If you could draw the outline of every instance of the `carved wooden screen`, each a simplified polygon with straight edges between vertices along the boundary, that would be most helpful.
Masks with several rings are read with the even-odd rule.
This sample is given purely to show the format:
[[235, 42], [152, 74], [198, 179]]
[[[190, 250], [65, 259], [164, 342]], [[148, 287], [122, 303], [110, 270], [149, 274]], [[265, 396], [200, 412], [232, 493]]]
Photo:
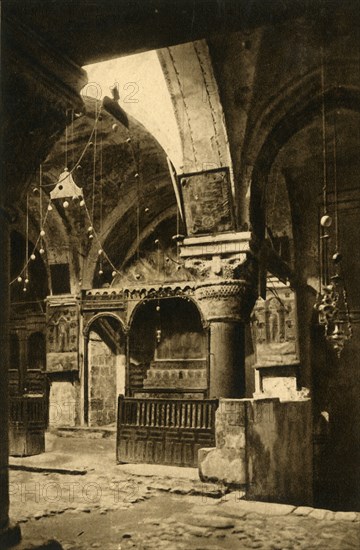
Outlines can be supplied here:
[[215, 446], [215, 412], [218, 404], [218, 400], [149, 399], [127, 398], [119, 395], [118, 408], [117, 445], [117, 461], [134, 463], [139, 462], [176, 465], [197, 467], [198, 461], [197, 455], [200, 448]]

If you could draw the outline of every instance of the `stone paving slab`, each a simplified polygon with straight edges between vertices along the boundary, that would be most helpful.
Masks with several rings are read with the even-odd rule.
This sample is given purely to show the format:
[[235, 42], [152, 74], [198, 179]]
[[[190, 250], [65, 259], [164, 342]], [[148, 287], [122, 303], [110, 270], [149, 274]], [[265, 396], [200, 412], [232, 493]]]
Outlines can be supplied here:
[[171, 480], [175, 478], [190, 480], [199, 481], [199, 474], [197, 468], [183, 467], [172, 466], [153, 464], [118, 464], [117, 468], [122, 472], [143, 477], [160, 477], [163, 479], [167, 479]]
[[61, 449], [61, 443], [59, 448], [57, 444], [59, 440], [51, 434], [47, 434], [45, 447], [46, 451], [40, 454], [31, 456], [19, 457], [9, 456], [9, 469], [22, 469], [25, 471], [47, 471], [57, 473], [70, 473], [70, 471], [85, 473], [88, 468], [94, 465], [93, 457], [87, 456], [79, 457], [75, 451], [71, 452], [71, 448], [65, 451]]
[[263, 515], [280, 516], [284, 516], [290, 514], [295, 510], [295, 506], [283, 504], [264, 502], [254, 501], [250, 501], [241, 499], [234, 503], [229, 499], [228, 501], [222, 502], [219, 506], [220, 509], [225, 511], [230, 512], [237, 514], [239, 511], [242, 515], [243, 512], [250, 513], [255, 513]]
[[310, 513], [308, 517], [309, 517], [320, 520], [330, 520], [334, 519], [334, 512], [326, 509], [314, 508]]
[[360, 521], [360, 513], [358, 512], [346, 512], [336, 511], [338, 512], [334, 512], [334, 519], [337, 521]]
[[[102, 509], [116, 509], [129, 506], [163, 493], [170, 495], [183, 495], [187, 498], [198, 498], [197, 508], [193, 514], [199, 513], [199, 505], [206, 508], [206, 513], [213, 513], [229, 516], [240, 518], [253, 514], [264, 516], [301, 516], [320, 521], [327, 521], [331, 520], [351, 522], [360, 521], [360, 512], [335, 512], [310, 507], [245, 500], [243, 490], [232, 491], [220, 484], [204, 483], [198, 478], [198, 469], [150, 464], [129, 464], [117, 465], [115, 461], [115, 449], [108, 440], [81, 440], [71, 442], [66, 438], [61, 441], [52, 434], [47, 439], [49, 452], [37, 456], [21, 458], [10, 457], [12, 466], [21, 465], [32, 470], [28, 472], [13, 472], [12, 476], [45, 476], [34, 479], [29, 478], [29, 482], [41, 482], [47, 497], [52, 497], [51, 486], [61, 488], [64, 497], [68, 497], [69, 489], [65, 486], [66, 476], [56, 476], [61, 473], [81, 472], [82, 476], [72, 482], [77, 486], [74, 503], [76, 508], [84, 507], [87, 487], [97, 486], [101, 495], [100, 504]], [[20, 489], [21, 483], [27, 483], [27, 478], [12, 477], [13, 486], [19, 491], [13, 498], [20, 498], [21, 493]], [[57, 514], [70, 508], [67, 502], [54, 502]], [[40, 503], [34, 503], [32, 515], [46, 511]], [[50, 484], [50, 492], [46, 493], [46, 484]], [[44, 508], [51, 506], [47, 502]], [[40, 468], [46, 469], [43, 473]]]
[[298, 508], [297, 506], [293, 512], [295, 515], [304, 516], [309, 516], [309, 515], [314, 509], [314, 508], [306, 506], [299, 506]]
[[219, 513], [224, 513], [238, 517], [242, 517], [249, 513], [255, 513], [260, 515], [281, 516], [294, 515], [308, 517], [321, 521], [341, 521], [360, 522], [360, 512], [335, 512], [331, 510], [300, 506], [300, 507], [284, 504], [255, 501], [250, 501], [243, 499], [238, 499], [235, 494], [230, 493], [221, 499], [216, 506], [209, 507], [208, 512], [211, 513], [217, 509]]
[[[18, 470], [31, 472], [46, 473], [53, 473], [69, 475], [86, 475], [88, 469], [71, 468], [73, 467], [65, 468], [53, 467], [49, 465], [42, 465], [35, 466], [32, 461], [26, 459], [34, 457], [30, 457], [18, 458], [10, 457], [9, 462], [9, 470]], [[59, 461], [55, 461], [56, 463]]]
[[86, 426], [76, 427], [59, 427], [51, 430], [52, 434], [58, 437], [69, 438], [76, 437], [80, 438], [95, 439], [107, 438], [116, 439], [116, 425], [110, 426], [96, 427], [90, 427]]
[[[156, 493], [149, 503], [140, 503], [127, 509], [107, 510], [106, 515], [102, 515], [102, 508], [80, 506], [63, 514], [39, 518], [24, 524], [24, 534], [51, 534], [60, 540], [65, 550], [87, 550], [100, 547], [104, 550], [190, 550], [201, 549], [246, 550], [358, 550], [359, 530], [357, 524], [340, 521], [326, 521], [291, 513], [286, 515], [276, 516], [254, 512], [244, 512], [244, 517], [233, 517], [227, 514], [222, 505], [208, 505], [199, 497], [178, 496], [167, 493]], [[231, 506], [236, 509], [240, 502], [230, 502]]]
[[207, 514], [189, 514], [183, 515], [179, 514], [176, 518], [177, 522], [187, 525], [190, 525], [203, 528], [207, 528], [211, 527], [217, 529], [229, 529], [235, 527], [235, 520], [231, 518], [218, 515], [217, 516]]

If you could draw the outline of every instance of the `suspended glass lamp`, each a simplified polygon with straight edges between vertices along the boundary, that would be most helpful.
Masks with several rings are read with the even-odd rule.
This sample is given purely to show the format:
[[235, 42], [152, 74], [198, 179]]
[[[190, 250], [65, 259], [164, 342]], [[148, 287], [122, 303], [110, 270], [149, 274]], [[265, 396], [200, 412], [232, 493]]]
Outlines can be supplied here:
[[347, 294], [343, 279], [337, 274], [331, 277], [332, 281], [330, 284], [323, 287], [323, 291], [316, 306], [318, 311], [319, 324], [325, 327], [325, 337], [331, 344], [339, 359], [346, 343], [352, 336], [352, 329], [348, 304], [347, 299]]
[[82, 188], [78, 187], [74, 181], [71, 174], [66, 167], [63, 172], [60, 174], [58, 182], [55, 187], [50, 193], [50, 197], [51, 201], [58, 199], [63, 199], [63, 205], [65, 208], [69, 206], [69, 202], [66, 200], [70, 198], [78, 199], [82, 202], [83, 196]]
[[318, 299], [315, 307], [318, 312], [318, 321], [325, 329], [325, 338], [331, 344], [339, 359], [346, 343], [352, 336], [352, 329], [345, 282], [341, 267], [342, 258], [339, 241], [338, 207], [338, 196], [336, 162], [336, 125], [334, 119], [334, 135], [333, 146], [334, 156], [333, 160], [334, 168], [334, 224], [335, 250], [330, 261], [329, 254], [330, 242], [331, 238], [330, 229], [333, 225], [333, 220], [328, 211], [327, 168], [325, 103], [324, 98], [324, 68], [322, 62], [322, 117], [323, 151], [323, 214], [320, 220], [320, 260], [321, 270], [320, 277], [321, 287]]

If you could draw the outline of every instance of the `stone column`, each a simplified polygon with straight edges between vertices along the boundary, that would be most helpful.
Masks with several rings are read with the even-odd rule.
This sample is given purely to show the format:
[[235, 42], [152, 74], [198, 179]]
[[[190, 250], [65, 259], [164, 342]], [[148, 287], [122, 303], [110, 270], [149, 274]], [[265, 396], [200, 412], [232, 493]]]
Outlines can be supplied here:
[[83, 105], [79, 92], [86, 81], [86, 74], [82, 69], [66, 58], [62, 57], [61, 52], [54, 51], [34, 34], [33, 29], [29, 29], [10, 18], [5, 18], [3, 26], [2, 58], [3, 62], [2, 80], [4, 101], [2, 118], [3, 126], [1, 178], [0, 225], [0, 288], [1, 296], [0, 319], [1, 348], [0, 373], [0, 547], [4, 548], [16, 543], [20, 536], [20, 530], [17, 526], [13, 528], [9, 528], [8, 451], [8, 379], [9, 345], [9, 268], [10, 264], [9, 243], [9, 233], [7, 209], [23, 195], [42, 162], [63, 131], [67, 120], [66, 111], [70, 108], [81, 110]]
[[250, 285], [245, 280], [225, 280], [221, 282], [203, 284], [196, 289], [195, 296], [198, 301], [206, 319], [210, 325], [210, 369], [209, 398], [215, 398], [224, 397], [228, 398], [245, 397], [245, 341], [244, 334], [246, 321], [247, 322], [256, 297]]
[[84, 334], [84, 344], [83, 367], [82, 394], [83, 408], [81, 419], [81, 424], [87, 426], [89, 421], [89, 333]]
[[9, 275], [10, 257], [9, 218], [5, 209], [0, 206], [0, 249], [1, 253], [0, 264], [0, 292], [1, 296], [0, 319], [0, 341], [1, 345], [0, 362], [0, 416], [1, 420], [0, 425], [0, 547], [5, 548], [20, 541], [21, 535], [18, 525], [9, 525], [9, 488], [8, 465], [8, 454], [9, 450], [8, 435], [9, 400], [8, 385], [8, 375], [10, 352], [9, 319], [10, 304]]
[[209, 397], [211, 398], [220, 396], [225, 397], [243, 397], [245, 392], [244, 353], [244, 328], [242, 324], [231, 321], [222, 320], [224, 321], [214, 321], [210, 323], [210, 374]]
[[1, 496], [0, 519], [0, 529], [5, 528], [8, 520], [9, 499], [8, 498], [8, 472], [7, 468], [8, 462], [8, 372], [9, 350], [9, 328], [8, 324], [9, 314], [9, 226], [6, 212], [2, 211], [1, 219], [0, 242], [1, 257], [0, 268], [0, 287], [1, 297], [0, 320], [0, 331], [1, 353], [0, 366], [1, 370], [0, 375], [0, 415], [1, 419], [0, 426], [0, 492]]

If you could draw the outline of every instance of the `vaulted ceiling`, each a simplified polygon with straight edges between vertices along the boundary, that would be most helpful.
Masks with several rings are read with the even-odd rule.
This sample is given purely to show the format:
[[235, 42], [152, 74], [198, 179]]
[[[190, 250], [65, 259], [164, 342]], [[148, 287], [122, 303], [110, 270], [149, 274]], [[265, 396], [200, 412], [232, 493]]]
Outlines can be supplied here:
[[[51, 3], [51, 9], [47, 9], [48, 0], [23, 0], [19, 2], [3, 0], [3, 13], [6, 18], [11, 18], [16, 24], [29, 27], [47, 43], [52, 45], [54, 49], [62, 52], [79, 65], [83, 65], [128, 54], [189, 42], [213, 35], [222, 34], [294, 18], [307, 10], [311, 18], [319, 12], [320, 7], [307, 0], [274, 0], [267, 2], [260, 0], [221, 0], [203, 0], [195, 2], [191, 0], [178, 0], [174, 1], [162, 0], [106, 0], [85, 0], [81, 2], [66, 0]], [[327, 2], [325, 8], [330, 11], [337, 2], [333, 0]]]
[[[230, 23], [229, 15], [235, 3], [223, 3], [222, 26], [212, 27], [219, 11], [210, 16], [207, 10], [212, 2], [195, 2], [195, 12], [186, 1], [174, 4], [183, 9], [179, 35], [165, 38], [159, 35], [156, 46], [167, 45], [156, 53], [162, 73], [162, 94], [168, 95], [167, 108], [173, 118], [171, 133], [176, 135], [170, 146], [167, 130], [161, 123], [161, 94], [150, 99], [147, 117], [158, 122], [151, 127], [154, 137], [135, 120], [130, 119], [130, 132], [139, 165], [139, 181], [133, 177], [137, 170], [124, 128], [113, 129], [114, 120], [105, 112], [99, 127], [97, 149], [102, 150], [103, 178], [99, 173], [100, 156], [96, 161], [95, 182], [93, 149], [89, 148], [81, 162], [81, 169], [74, 171], [74, 179], [90, 202], [91, 217], [100, 239], [90, 242], [87, 237], [88, 220], [81, 209], [73, 205], [66, 211], [60, 206], [52, 213], [52, 223], [63, 229], [52, 231], [55, 244], [47, 243], [51, 263], [65, 257], [71, 262], [73, 282], [81, 279], [84, 287], [102, 283], [98, 276], [98, 250], [100, 241], [117, 269], [129, 263], [144, 242], [148, 253], [157, 230], [161, 225], [165, 241], [176, 226], [176, 204], [166, 161], [168, 153], [178, 173], [198, 171], [221, 166], [230, 167], [238, 227], [251, 222], [256, 236], [261, 238], [265, 221], [270, 222], [272, 232], [293, 238], [293, 224], [302, 227], [301, 214], [305, 205], [297, 198], [305, 196], [303, 177], [312, 193], [306, 205], [310, 205], [312, 220], [316, 219], [317, 207], [315, 197], [318, 193], [322, 151], [320, 122], [322, 106], [330, 113], [340, 109], [341, 113], [359, 110], [359, 73], [353, 69], [358, 65], [359, 26], [355, 24], [359, 16], [355, 3], [328, 2], [320, 14], [306, 3], [300, 1], [288, 11], [288, 2], [282, 2], [282, 9], [273, 17], [276, 10], [257, 3], [239, 3], [237, 23]], [[64, 10], [71, 10], [70, 27], [65, 29], [63, 16], [50, 39], [51, 18], [56, 16], [58, 5], [48, 18], [34, 20], [38, 3], [25, 3], [24, 20], [54, 45], [59, 45], [78, 62], [92, 61], [125, 53], [121, 39], [115, 42], [111, 28], [105, 40], [101, 24], [91, 47], [84, 48], [84, 29], [75, 5], [64, 3]], [[148, 2], [149, 9], [137, 11], [135, 3], [118, 6], [116, 20], [119, 29], [126, 24], [129, 39], [129, 23], [142, 30], [142, 49], [148, 49], [147, 36], [155, 34], [142, 26], [167, 9], [162, 2]], [[79, 157], [94, 124], [95, 103], [87, 98], [85, 115], [75, 120], [73, 133], [68, 130], [68, 158], [73, 162]], [[44, 164], [44, 185], [55, 183], [64, 166], [65, 133], [57, 142]], [[191, 12], [194, 19], [194, 37], [200, 36], [196, 33], [197, 17], [202, 9], [208, 14], [201, 26], [208, 39], [172, 46], [187, 39], [184, 22]], [[358, 149], [357, 121], [349, 114], [344, 117], [355, 125], [351, 132], [345, 130], [346, 124], [338, 122], [343, 151]], [[87, 23], [96, 15], [109, 21], [109, 10], [115, 9], [111, 2], [103, 9], [94, 1], [88, 6]], [[279, 192], [283, 213], [271, 207]], [[104, 280], [109, 282], [112, 266], [105, 262]], [[36, 199], [31, 199], [32, 217], [36, 218]], [[350, 163], [355, 174], [357, 169], [356, 153]], [[127, 47], [137, 52], [137, 46], [127, 39]], [[339, 166], [348, 164], [344, 158], [339, 158]], [[298, 254], [299, 265], [304, 265], [303, 256]], [[307, 248], [315, 254], [314, 242]]]

